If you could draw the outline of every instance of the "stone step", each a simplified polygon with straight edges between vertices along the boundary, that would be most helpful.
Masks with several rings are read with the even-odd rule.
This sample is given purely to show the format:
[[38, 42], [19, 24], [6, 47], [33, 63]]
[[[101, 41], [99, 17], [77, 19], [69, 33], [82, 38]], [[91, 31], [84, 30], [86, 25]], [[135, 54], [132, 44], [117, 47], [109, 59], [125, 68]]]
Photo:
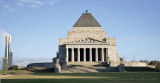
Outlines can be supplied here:
[[69, 64], [67, 66], [80, 65], [87, 66], [91, 67], [89, 66], [108, 66], [107, 62], [89, 62], [85, 61], [87, 62], [70, 62], [66, 63]]
[[99, 67], [91, 66], [93, 67], [83, 66], [68, 66], [68, 67], [61, 70], [61, 73], [83, 73], [96, 72], [117, 72], [117, 68], [113, 67], [97, 66]]

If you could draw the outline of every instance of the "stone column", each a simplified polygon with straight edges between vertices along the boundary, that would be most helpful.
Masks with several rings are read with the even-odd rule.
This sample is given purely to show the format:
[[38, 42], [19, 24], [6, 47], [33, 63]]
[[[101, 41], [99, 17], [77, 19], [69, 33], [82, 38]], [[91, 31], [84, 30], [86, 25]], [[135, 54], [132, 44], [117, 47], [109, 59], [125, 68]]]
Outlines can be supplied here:
[[72, 62], [74, 62], [74, 48], [72, 48]]
[[84, 57], [83, 58], [85, 63], [86, 61], [86, 48], [84, 48]]
[[78, 62], [80, 62], [80, 48], [78, 48]]
[[104, 61], [104, 48], [101, 48], [101, 61]]
[[106, 60], [109, 65], [109, 59], [108, 48], [106, 48]]
[[68, 62], [68, 48], [66, 48], [66, 62]]
[[92, 48], [90, 48], [90, 62], [92, 62]]
[[96, 48], [96, 54], [95, 57], [97, 63], [98, 61], [98, 48]]

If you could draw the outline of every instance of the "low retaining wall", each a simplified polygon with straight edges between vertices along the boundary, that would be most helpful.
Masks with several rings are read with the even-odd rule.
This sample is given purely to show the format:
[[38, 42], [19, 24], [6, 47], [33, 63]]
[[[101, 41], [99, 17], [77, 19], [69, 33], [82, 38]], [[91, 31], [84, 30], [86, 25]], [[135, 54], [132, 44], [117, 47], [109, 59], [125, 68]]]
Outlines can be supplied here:
[[54, 68], [54, 64], [51, 62], [47, 62], [45, 63], [32, 63], [27, 65], [27, 68], [38, 67], [53, 68]]
[[[126, 66], [124, 67], [147, 67], [147, 64], [142, 62], [124, 62], [122, 63]], [[110, 61], [110, 67], [116, 67], [121, 64], [119, 63], [121, 62], [118, 62]]]
[[140, 62], [124, 62], [125, 66], [128, 67], [126, 66], [133, 67], [146, 67], [148, 65], [146, 63]]

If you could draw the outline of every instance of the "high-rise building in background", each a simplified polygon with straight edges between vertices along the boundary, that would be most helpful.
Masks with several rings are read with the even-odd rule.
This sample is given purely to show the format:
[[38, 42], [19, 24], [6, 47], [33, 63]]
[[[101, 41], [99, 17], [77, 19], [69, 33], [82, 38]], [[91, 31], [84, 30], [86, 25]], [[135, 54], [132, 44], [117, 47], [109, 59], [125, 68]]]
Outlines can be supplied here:
[[7, 34], [9, 35], [6, 35], [5, 42], [5, 54], [3, 62], [3, 70], [8, 70], [8, 68], [12, 66], [13, 53], [11, 51], [11, 35]]

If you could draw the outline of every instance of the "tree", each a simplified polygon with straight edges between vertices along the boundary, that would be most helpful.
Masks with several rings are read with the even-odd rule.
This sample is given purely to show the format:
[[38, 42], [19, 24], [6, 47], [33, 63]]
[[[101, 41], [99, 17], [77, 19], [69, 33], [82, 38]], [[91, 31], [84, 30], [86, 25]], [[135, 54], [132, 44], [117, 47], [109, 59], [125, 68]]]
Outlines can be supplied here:
[[158, 64], [159, 63], [160, 63], [159, 61], [152, 61], [148, 64], [150, 65], [154, 65], [157, 66]]
[[160, 71], [160, 61], [152, 61], [148, 64], [151, 65], [155, 65], [157, 70]]
[[141, 60], [138, 62], [142, 62], [148, 64], [150, 62], [147, 60]]

